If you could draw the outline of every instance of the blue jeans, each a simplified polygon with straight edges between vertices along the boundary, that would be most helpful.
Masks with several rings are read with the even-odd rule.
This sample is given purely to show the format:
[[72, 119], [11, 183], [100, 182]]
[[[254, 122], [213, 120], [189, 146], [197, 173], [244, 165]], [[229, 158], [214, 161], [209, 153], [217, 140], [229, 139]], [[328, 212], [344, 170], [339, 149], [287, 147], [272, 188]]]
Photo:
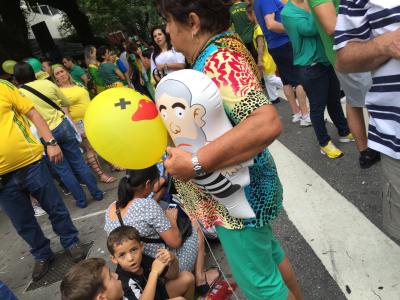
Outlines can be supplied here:
[[3, 300], [18, 300], [18, 299], [10, 289], [0, 280], [0, 299]]
[[310, 118], [320, 146], [326, 146], [331, 139], [327, 131], [325, 123], [324, 113], [326, 107], [329, 115], [337, 129], [339, 136], [347, 136], [350, 132], [343, 111], [340, 101], [340, 85], [333, 68], [331, 65], [327, 66], [320, 63], [312, 66], [300, 66], [301, 82], [308, 97], [310, 106]]
[[62, 199], [55, 186], [45, 161], [41, 160], [30, 165], [7, 174], [5, 186], [0, 192], [0, 205], [11, 221], [18, 233], [31, 247], [30, 251], [36, 260], [46, 260], [54, 255], [50, 247], [50, 241], [44, 235], [34, 215], [34, 211], [30, 199], [30, 194], [38, 200], [41, 206], [48, 214], [54, 232], [59, 236], [61, 245], [66, 249], [79, 242], [78, 236], [78, 232], [71, 220], [69, 213]]
[[77, 205], [82, 207], [86, 206], [86, 197], [76, 176], [78, 176], [81, 182], [87, 185], [89, 191], [93, 198], [98, 201], [103, 199], [103, 193], [97, 186], [96, 179], [90, 169], [85, 162], [82, 154], [80, 150], [78, 141], [76, 139], [74, 130], [71, 126], [68, 121], [64, 119], [56, 128], [52, 130], [52, 134], [57, 141], [62, 150], [64, 158], [62, 162], [57, 164], [52, 163], [53, 168], [58, 174], [65, 185], [69, 190], [77, 202]]

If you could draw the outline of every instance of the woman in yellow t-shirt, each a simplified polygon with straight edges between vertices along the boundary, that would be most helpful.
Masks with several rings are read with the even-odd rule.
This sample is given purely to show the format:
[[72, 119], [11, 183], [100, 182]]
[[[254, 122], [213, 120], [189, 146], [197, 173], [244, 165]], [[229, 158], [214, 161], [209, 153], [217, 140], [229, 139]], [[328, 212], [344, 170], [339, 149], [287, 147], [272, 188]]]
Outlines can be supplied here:
[[82, 137], [82, 141], [81, 146], [84, 150], [86, 156], [87, 162], [93, 170], [98, 176], [101, 182], [106, 183], [114, 182], [117, 179], [107, 174], [102, 170], [95, 151], [90, 145], [84, 131], [83, 121], [86, 110], [90, 103], [90, 97], [88, 92], [85, 88], [75, 84], [72, 80], [71, 76], [64, 66], [57, 64], [52, 66], [52, 73], [54, 80], [66, 97], [69, 99], [70, 103], [68, 110], [70, 116]]

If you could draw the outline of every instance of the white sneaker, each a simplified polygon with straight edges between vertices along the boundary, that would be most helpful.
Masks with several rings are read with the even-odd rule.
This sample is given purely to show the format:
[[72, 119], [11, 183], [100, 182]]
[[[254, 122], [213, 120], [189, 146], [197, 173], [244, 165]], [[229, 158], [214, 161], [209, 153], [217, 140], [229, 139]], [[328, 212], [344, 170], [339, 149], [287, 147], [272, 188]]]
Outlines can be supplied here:
[[34, 213], [35, 217], [38, 217], [46, 214], [46, 212], [39, 206], [34, 205], [33, 207], [34, 209]]
[[300, 121], [302, 116], [301, 112], [297, 113], [292, 115], [292, 123], [296, 123]]
[[311, 123], [310, 116], [308, 115], [306, 116], [302, 116], [300, 122], [300, 126], [305, 127], [312, 126], [312, 121]]

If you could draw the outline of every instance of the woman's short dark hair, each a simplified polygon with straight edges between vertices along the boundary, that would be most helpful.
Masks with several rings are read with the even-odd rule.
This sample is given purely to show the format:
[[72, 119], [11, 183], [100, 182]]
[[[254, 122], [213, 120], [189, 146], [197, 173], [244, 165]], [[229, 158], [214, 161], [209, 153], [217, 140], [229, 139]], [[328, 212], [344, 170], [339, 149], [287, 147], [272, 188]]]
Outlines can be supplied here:
[[162, 15], [166, 16], [171, 15], [177, 22], [188, 25], [189, 21], [188, 17], [191, 12], [195, 13], [199, 16], [201, 25], [201, 31], [212, 33], [217, 33], [222, 32], [228, 29], [230, 25], [230, 14], [229, 9], [231, 5], [231, 0], [158, 0], [158, 7]]
[[110, 51], [110, 48], [107, 46], [103, 46], [105, 45], [101, 46], [97, 49], [96, 54], [97, 59], [99, 62], [103, 62], [105, 60], [103, 56], [104, 56], [107, 50]]
[[101, 258], [90, 258], [75, 265], [67, 272], [62, 281], [60, 287], [62, 300], [72, 300], [95, 299], [96, 295], [104, 291], [105, 289], [102, 274], [104, 266], [106, 266], [106, 262]]
[[35, 72], [34, 71], [31, 65], [26, 62], [18, 62], [14, 67], [14, 75], [15, 79], [18, 83], [19, 84], [24, 84], [36, 80]]

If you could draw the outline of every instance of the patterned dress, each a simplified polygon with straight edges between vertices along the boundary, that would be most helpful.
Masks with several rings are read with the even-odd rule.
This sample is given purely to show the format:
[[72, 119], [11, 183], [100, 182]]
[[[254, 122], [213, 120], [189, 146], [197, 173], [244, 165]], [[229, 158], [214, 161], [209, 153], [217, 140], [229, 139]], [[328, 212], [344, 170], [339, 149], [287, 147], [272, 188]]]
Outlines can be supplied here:
[[[197, 58], [193, 65], [193, 69], [203, 72], [212, 79], [219, 88], [223, 99], [224, 108], [231, 122], [236, 125], [249, 116], [253, 111], [262, 106], [271, 104], [264, 93], [259, 80], [259, 73], [256, 65], [250, 54], [237, 35], [229, 32], [224, 32], [212, 38]], [[249, 219], [240, 219], [230, 216], [226, 208], [207, 194], [201, 191], [191, 182], [185, 183], [175, 180], [175, 184], [183, 202], [184, 209], [191, 218], [198, 218], [208, 228], [214, 225], [222, 226], [228, 229], [240, 229], [247, 226], [252, 227], [261, 227], [275, 219], [282, 208], [282, 188], [274, 161], [268, 149], [264, 149], [261, 153], [254, 157], [254, 165], [250, 167], [250, 185], [245, 187], [246, 197], [257, 217]]]
[[[159, 234], [171, 228], [171, 224], [160, 206], [154, 199], [148, 198], [147, 199], [141, 198], [133, 200], [128, 206], [128, 210], [122, 217], [124, 224], [134, 227], [139, 231], [140, 236], [151, 238], [160, 238]], [[180, 271], [193, 271], [197, 255], [198, 239], [196, 230], [193, 230], [192, 235], [188, 237], [180, 248], [176, 249], [168, 249], [173, 252], [174, 252], [178, 259]], [[110, 211], [112, 208], [115, 212], [115, 202], [108, 207], [105, 216], [105, 231], [109, 234], [114, 229], [120, 226], [119, 220], [110, 219]], [[144, 253], [154, 258], [159, 248], [165, 248], [165, 245], [160, 243], [145, 243], [144, 248]]]

